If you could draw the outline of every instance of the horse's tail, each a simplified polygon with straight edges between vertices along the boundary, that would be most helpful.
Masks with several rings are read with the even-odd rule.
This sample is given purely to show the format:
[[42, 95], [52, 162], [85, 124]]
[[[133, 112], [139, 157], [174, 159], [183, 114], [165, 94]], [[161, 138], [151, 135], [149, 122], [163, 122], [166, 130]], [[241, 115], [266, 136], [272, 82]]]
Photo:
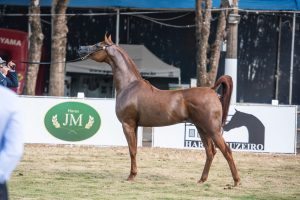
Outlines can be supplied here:
[[222, 125], [224, 125], [225, 124], [228, 113], [231, 97], [233, 88], [233, 84], [232, 79], [231, 77], [227, 75], [223, 75], [217, 80], [215, 84], [212, 88], [212, 89], [216, 90], [220, 85], [221, 83], [222, 85], [222, 96], [221, 94], [220, 99], [222, 106], [223, 111], [222, 120]]

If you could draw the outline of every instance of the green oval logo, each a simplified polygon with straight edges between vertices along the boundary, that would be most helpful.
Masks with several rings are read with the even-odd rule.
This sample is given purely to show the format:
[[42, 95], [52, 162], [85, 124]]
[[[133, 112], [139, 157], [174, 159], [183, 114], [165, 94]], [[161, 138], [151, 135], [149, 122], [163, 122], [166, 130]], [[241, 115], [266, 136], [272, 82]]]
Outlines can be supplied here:
[[65, 102], [57, 105], [51, 108], [46, 114], [44, 119], [44, 123], [46, 128], [50, 134], [59, 139], [66, 141], [81, 141], [89, 138], [93, 136], [98, 131], [100, 127], [101, 121], [100, 117], [96, 110], [90, 106], [86, 104], [77, 102]]

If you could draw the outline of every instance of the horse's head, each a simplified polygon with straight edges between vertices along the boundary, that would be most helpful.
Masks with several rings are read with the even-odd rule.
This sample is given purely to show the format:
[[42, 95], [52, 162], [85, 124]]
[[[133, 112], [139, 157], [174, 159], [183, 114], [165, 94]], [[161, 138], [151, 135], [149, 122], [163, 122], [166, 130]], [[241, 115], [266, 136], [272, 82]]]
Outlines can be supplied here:
[[80, 46], [78, 52], [81, 58], [90, 58], [98, 62], [103, 62], [107, 59], [108, 55], [106, 51], [106, 48], [114, 44], [111, 39], [111, 36], [107, 37], [105, 34], [104, 41], [97, 43], [93, 45], [85, 46]]
[[235, 113], [231, 118], [229, 122], [223, 126], [223, 130], [226, 131], [228, 131], [234, 128], [236, 128], [241, 126], [240, 123], [240, 121], [241, 123], [240, 118], [242, 114], [243, 113], [235, 109]]

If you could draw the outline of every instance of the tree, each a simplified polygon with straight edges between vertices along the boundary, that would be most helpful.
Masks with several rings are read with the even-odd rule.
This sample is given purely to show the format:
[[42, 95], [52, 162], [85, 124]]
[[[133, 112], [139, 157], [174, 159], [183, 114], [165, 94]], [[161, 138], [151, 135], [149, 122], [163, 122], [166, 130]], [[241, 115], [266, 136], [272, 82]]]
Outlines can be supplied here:
[[[196, 51], [197, 51], [196, 55], [197, 75], [197, 86], [212, 86], [215, 82], [218, 69], [219, 60], [220, 56], [221, 44], [225, 35], [226, 21], [226, 11], [221, 9], [218, 19], [217, 31], [216, 32], [215, 40], [210, 47], [208, 42], [210, 34], [211, 14], [212, 0], [196, 0], [196, 17], [195, 21], [196, 25]], [[221, 0], [221, 8], [225, 8], [229, 5], [227, 0]], [[209, 53], [211, 55], [209, 59], [208, 57]]]
[[29, 51], [29, 61], [31, 62], [28, 67], [26, 76], [25, 83], [24, 93], [28, 95], [35, 95], [36, 82], [39, 68], [39, 64], [33, 64], [40, 62], [41, 58], [42, 51], [41, 51], [43, 43], [44, 36], [42, 30], [41, 22], [40, 17], [40, 1], [38, 0], [31, 0], [29, 11], [29, 21], [31, 30], [30, 39], [29, 37], [30, 42]]
[[52, 12], [52, 31], [51, 54], [50, 78], [49, 85], [49, 96], [64, 96], [64, 87], [65, 69], [66, 47], [67, 40], [66, 36], [68, 31], [67, 22], [65, 13], [67, 8], [68, 0], [53, 0], [51, 14]]

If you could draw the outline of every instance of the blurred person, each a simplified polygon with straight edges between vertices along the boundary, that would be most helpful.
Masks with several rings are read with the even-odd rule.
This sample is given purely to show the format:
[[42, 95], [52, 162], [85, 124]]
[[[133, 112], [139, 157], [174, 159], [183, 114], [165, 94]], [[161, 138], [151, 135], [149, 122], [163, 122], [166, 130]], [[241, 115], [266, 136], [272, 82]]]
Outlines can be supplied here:
[[16, 65], [11, 60], [6, 66], [6, 61], [4, 60], [0, 57], [0, 85], [11, 88], [15, 88], [18, 87], [18, 79], [17, 74], [15, 70]]
[[20, 160], [22, 156], [23, 152], [23, 134], [22, 122], [21, 109], [18, 102], [18, 98], [16, 94], [12, 91], [0, 85], [0, 131], [0, 200], [8, 200], [8, 195], [7, 182], [10, 178], [11, 174], [16, 167]]

